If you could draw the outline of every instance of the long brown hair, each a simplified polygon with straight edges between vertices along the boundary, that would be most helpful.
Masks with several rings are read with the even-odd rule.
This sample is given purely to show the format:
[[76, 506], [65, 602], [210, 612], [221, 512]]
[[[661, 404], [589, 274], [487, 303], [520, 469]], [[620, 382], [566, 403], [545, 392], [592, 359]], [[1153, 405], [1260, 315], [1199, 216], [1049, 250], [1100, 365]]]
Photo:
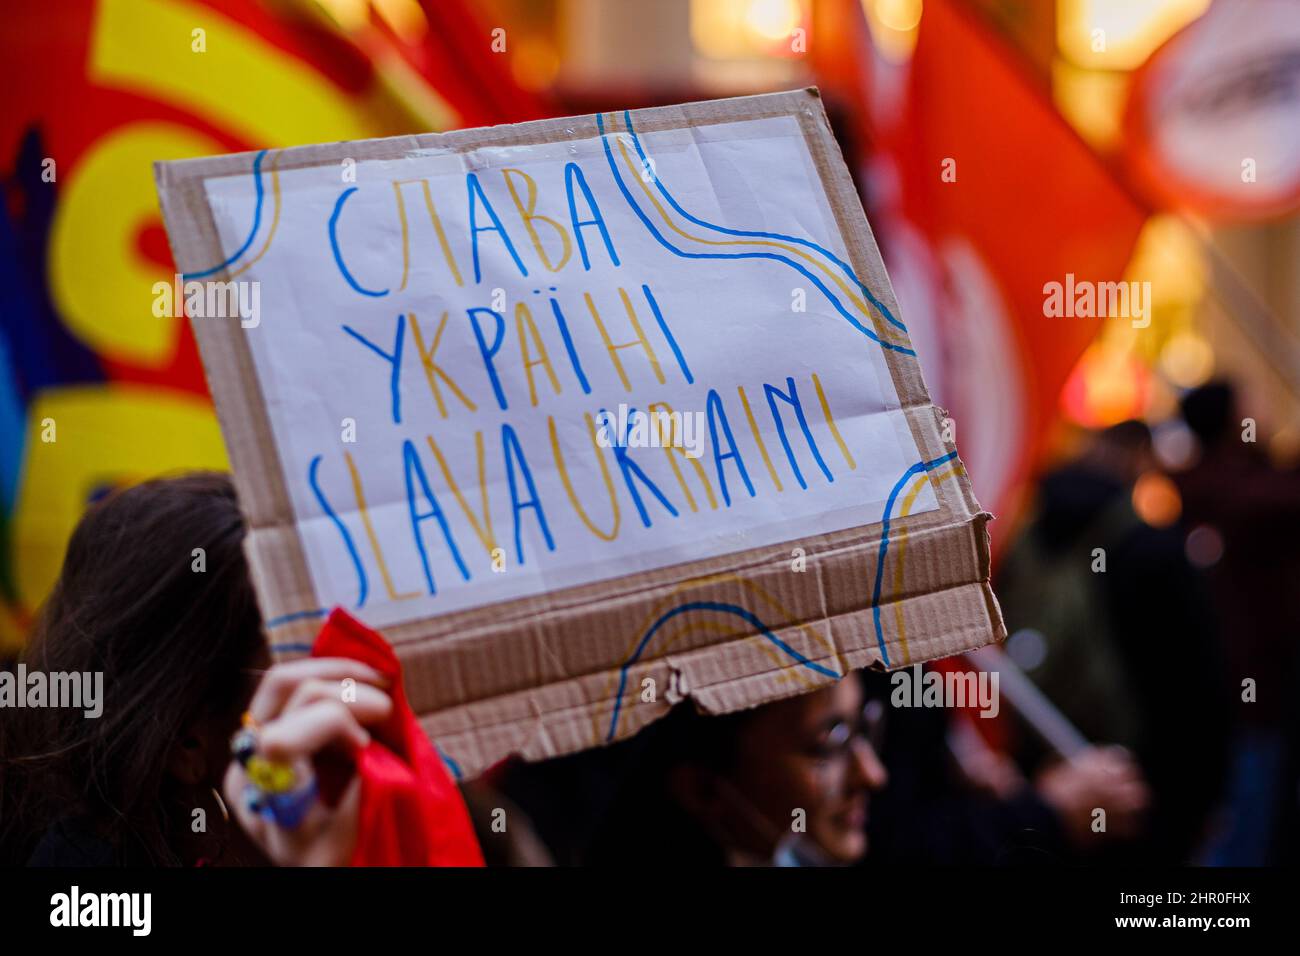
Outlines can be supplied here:
[[179, 863], [174, 835], [189, 824], [193, 800], [184, 806], [167, 774], [169, 756], [188, 728], [204, 719], [236, 717], [247, 696], [247, 667], [259, 657], [261, 622], [242, 549], [245, 527], [230, 478], [219, 473], [198, 473], [176, 478], [154, 480], [115, 492], [88, 509], [71, 537], [58, 582], [41, 613], [23, 658], [30, 672], [103, 672], [102, 715], [92, 720], [76, 709], [36, 708], [9, 711], [0, 736], [0, 862], [23, 863], [49, 825], [73, 818], [111, 846], [120, 862]]

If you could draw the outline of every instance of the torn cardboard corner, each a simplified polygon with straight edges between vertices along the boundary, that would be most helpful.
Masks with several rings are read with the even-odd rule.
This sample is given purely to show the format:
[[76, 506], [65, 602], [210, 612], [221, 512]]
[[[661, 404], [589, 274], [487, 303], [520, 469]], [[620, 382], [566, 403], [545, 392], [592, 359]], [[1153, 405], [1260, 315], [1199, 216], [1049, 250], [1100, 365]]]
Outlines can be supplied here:
[[[270, 641], [278, 657], [305, 653], [327, 611], [338, 604], [385, 633], [402, 658], [412, 705], [456, 772], [468, 777], [512, 752], [536, 760], [628, 737], [688, 696], [708, 712], [726, 712], [823, 686], [862, 666], [896, 667], [985, 645], [1005, 633], [990, 585], [987, 522], [929, 396], [876, 246], [815, 89], [481, 129], [161, 163], [155, 168], [168, 233], [189, 294], [209, 296], [192, 320], [250, 528], [246, 548]], [[232, 303], [260, 302], [258, 319], [210, 308], [223, 294]]]

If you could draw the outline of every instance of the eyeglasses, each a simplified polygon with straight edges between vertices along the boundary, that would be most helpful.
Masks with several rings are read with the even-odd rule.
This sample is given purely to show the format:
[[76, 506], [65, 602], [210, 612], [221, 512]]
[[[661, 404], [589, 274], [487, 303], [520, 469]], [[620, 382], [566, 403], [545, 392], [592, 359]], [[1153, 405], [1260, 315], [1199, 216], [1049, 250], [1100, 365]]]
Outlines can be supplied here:
[[838, 722], [831, 727], [825, 738], [808, 752], [821, 761], [840, 760], [850, 755], [854, 738], [866, 740], [878, 754], [882, 746], [886, 708], [883, 700], [873, 699], [865, 704], [856, 723]]

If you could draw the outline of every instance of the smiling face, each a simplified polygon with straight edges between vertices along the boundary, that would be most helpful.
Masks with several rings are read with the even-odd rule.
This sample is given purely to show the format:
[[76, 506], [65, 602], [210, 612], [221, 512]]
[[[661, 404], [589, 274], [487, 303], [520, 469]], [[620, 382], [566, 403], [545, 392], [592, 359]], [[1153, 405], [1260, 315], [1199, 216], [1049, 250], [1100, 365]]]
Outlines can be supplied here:
[[711, 784], [697, 788], [694, 812], [733, 849], [761, 860], [770, 860], [780, 840], [789, 834], [798, 818], [805, 820], [805, 834], [832, 862], [848, 864], [861, 859], [867, 852], [866, 826], [870, 794], [885, 785], [887, 773], [868, 737], [871, 712], [864, 714], [862, 690], [857, 679], [849, 678], [816, 692], [767, 705], [754, 712], [739, 730], [731, 766], [715, 774]]

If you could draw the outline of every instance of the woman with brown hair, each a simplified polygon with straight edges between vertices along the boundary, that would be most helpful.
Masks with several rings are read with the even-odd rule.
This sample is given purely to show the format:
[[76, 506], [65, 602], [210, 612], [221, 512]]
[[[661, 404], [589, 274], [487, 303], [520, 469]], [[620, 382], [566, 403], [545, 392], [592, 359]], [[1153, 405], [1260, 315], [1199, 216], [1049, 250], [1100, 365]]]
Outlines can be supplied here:
[[[245, 526], [231, 481], [222, 474], [197, 474], [143, 483], [110, 495], [89, 508], [70, 540], [62, 572], [22, 659], [28, 673], [103, 674], [102, 714], [49, 706], [10, 710], [0, 725], [0, 863], [76, 865], [339, 864], [348, 862], [356, 836], [359, 782], [355, 775], [337, 792], [304, 801], [305, 816], [295, 827], [282, 827], [244, 798], [250, 782], [241, 764], [232, 761], [230, 741], [246, 712], [256, 721], [258, 752], [274, 766], [314, 766], [333, 756], [354, 754], [368, 743], [367, 727], [385, 719], [393, 706], [378, 672], [351, 659], [312, 658], [272, 667], [242, 547]], [[356, 694], [339, 694], [340, 681], [354, 679]]]

